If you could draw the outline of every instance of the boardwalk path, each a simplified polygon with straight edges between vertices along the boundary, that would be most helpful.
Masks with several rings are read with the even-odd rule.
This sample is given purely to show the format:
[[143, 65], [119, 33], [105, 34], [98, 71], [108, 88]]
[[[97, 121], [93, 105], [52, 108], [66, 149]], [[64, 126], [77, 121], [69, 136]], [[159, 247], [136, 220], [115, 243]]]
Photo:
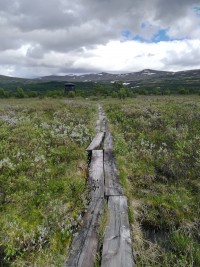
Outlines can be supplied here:
[[67, 267], [94, 267], [97, 253], [99, 249], [99, 231], [100, 219], [103, 212], [103, 206], [105, 202], [108, 207], [108, 216], [104, 236], [103, 246], [101, 256], [101, 267], [134, 267], [134, 262], [132, 252], [131, 239], [128, 215], [127, 199], [123, 194], [123, 190], [120, 181], [113, 150], [113, 140], [112, 135], [109, 131], [108, 126], [107, 119], [101, 106], [99, 104], [99, 114], [95, 129], [96, 131], [96, 135], [87, 149], [90, 158], [89, 171], [89, 180], [91, 191], [91, 201], [87, 211], [83, 219], [83, 224], [78, 234], [73, 241], [71, 247], [70, 255], [64, 266]]

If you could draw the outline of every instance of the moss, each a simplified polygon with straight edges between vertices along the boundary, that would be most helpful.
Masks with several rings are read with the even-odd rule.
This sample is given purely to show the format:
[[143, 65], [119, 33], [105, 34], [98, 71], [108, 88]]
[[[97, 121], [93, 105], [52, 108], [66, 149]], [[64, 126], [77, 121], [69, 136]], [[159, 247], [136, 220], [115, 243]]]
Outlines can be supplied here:
[[28, 100], [24, 99], [18, 100], [0, 100], [0, 136], [2, 140], [0, 147], [0, 193], [5, 196], [5, 201], [0, 202], [0, 249], [3, 259], [3, 265], [16, 266], [63, 266], [65, 254], [73, 236], [81, 222], [82, 215], [88, 202], [87, 195], [88, 190], [86, 178], [86, 172], [83, 163], [87, 165], [87, 157], [85, 150], [92, 136], [97, 113], [97, 109], [94, 104], [87, 104], [82, 101], [42, 99]]
[[[116, 100], [108, 101], [104, 100], [104, 106], [110, 122], [111, 130], [114, 136], [114, 143], [118, 166], [119, 166], [121, 180], [129, 200], [132, 216], [133, 242], [137, 266], [199, 266], [194, 264], [194, 258], [198, 263], [197, 251], [195, 243], [198, 238], [198, 233], [192, 225], [199, 222], [199, 166], [200, 139], [199, 135], [200, 127], [199, 121], [200, 107], [200, 99], [192, 97], [158, 96], [150, 97], [137, 97], [137, 99], [128, 99], [122, 102]], [[146, 238], [144, 228], [153, 231], [162, 231], [167, 233], [166, 244], [172, 244], [166, 247], [159, 241], [153, 242]], [[190, 250], [190, 256], [181, 246], [181, 239], [189, 241], [195, 249]], [[176, 239], [171, 238], [177, 231], [180, 235], [180, 247], [175, 241]], [[184, 230], [187, 224], [189, 229], [185, 235]], [[134, 206], [133, 203], [140, 203]]]

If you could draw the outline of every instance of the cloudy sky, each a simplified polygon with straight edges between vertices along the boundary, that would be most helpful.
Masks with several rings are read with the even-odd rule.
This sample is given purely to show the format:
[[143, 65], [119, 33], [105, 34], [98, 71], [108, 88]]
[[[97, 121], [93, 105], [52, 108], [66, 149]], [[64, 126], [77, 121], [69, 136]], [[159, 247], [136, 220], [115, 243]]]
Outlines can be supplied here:
[[112, 73], [137, 71], [148, 68], [160, 70], [173, 70], [200, 69], [200, 0], [73, 0], [0, 0], [0, 74], [5, 75], [23, 77], [34, 77], [55, 74], [61, 75], [71, 73], [76, 74], [107, 71]]

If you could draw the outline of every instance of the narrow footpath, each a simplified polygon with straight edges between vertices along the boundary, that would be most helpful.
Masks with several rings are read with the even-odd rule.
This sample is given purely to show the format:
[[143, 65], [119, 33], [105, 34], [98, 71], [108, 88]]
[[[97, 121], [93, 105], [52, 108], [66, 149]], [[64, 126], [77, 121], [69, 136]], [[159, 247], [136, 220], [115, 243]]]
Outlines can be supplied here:
[[101, 267], [131, 267], [135, 266], [132, 250], [130, 228], [128, 217], [127, 197], [123, 195], [123, 189], [119, 179], [119, 175], [113, 151], [113, 138], [111, 133], [109, 132], [107, 118], [101, 106], [99, 104], [99, 113], [96, 125], [96, 135], [87, 149], [89, 158], [89, 169], [90, 197], [91, 201], [87, 211], [83, 219], [83, 223], [81, 228], [77, 235], [74, 239], [71, 246], [70, 255], [65, 264], [65, 267], [91, 267], [95, 266], [96, 257], [100, 249], [99, 235], [100, 223], [105, 203], [106, 203], [108, 211], [107, 221], [105, 229], [103, 245], [101, 249], [100, 262]]

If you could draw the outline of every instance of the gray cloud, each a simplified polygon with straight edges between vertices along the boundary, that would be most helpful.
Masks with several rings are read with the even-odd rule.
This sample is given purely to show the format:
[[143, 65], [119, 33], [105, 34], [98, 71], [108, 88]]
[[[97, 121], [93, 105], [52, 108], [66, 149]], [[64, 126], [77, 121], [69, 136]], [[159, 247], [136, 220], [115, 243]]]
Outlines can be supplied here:
[[[67, 63], [72, 65], [67, 69], [76, 71], [73, 66], [73, 58], [75, 51], [77, 56], [84, 58], [85, 54], [83, 48], [87, 48], [87, 54], [99, 45], [104, 45], [113, 40], [123, 40], [122, 32], [127, 31], [131, 33], [130, 38], [139, 35], [148, 40], [160, 29], [168, 29], [168, 33], [171, 38], [195, 38], [199, 39], [200, 34], [199, 29], [199, 17], [195, 16], [194, 12], [192, 8], [200, 5], [200, 0], [150, 0], [100, 0], [73, 0], [73, 2], [68, 0], [11, 0], [0, 0], [0, 31], [1, 37], [0, 48], [1, 54], [8, 55], [7, 51], [16, 51], [24, 48], [23, 59], [17, 63], [18, 57], [14, 55], [12, 69], [18, 64], [22, 67], [22, 62], [28, 67], [32, 64], [38, 68], [45, 69], [44, 63], [40, 60], [46, 60], [46, 67], [48, 71], [54, 68], [49, 65], [48, 54], [55, 53], [62, 53], [71, 58]], [[56, 71], [60, 71], [64, 68], [56, 66]], [[8, 57], [8, 65], [11, 64], [11, 57]], [[171, 63], [169, 61], [162, 59], [165, 64]], [[141, 27], [145, 23], [147, 27]], [[81, 51], [78, 55], [77, 51]]]
[[161, 1], [157, 1], [155, 16], [155, 19], [157, 19], [168, 25], [169, 24], [171, 25], [178, 20], [186, 16], [188, 12], [188, 10], [192, 10], [192, 8], [199, 5], [200, 3], [200, 1], [198, 0], [195, 1], [195, 0], [170, 0], [167, 1], [163, 0], [159, 0]]
[[197, 67], [197, 69], [200, 65], [200, 52], [199, 47], [191, 47], [184, 52], [176, 52], [175, 54], [175, 51], [168, 51], [167, 56], [162, 60], [164, 64], [164, 65], [176, 67], [176, 68], [181, 69], [187, 66], [187, 68], [193, 68]]
[[45, 50], [40, 46], [42, 45], [36, 44], [38, 45], [34, 45], [28, 48], [26, 55], [26, 56], [31, 58], [38, 59], [43, 58], [44, 54], [45, 54]]

